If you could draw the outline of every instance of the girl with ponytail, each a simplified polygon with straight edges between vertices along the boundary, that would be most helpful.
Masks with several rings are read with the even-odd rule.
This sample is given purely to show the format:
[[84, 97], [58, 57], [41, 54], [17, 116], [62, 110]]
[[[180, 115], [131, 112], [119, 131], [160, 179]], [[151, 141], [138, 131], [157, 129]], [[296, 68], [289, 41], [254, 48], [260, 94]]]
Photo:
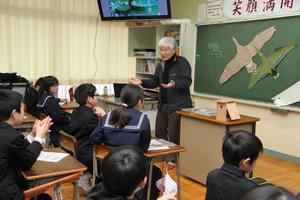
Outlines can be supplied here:
[[[100, 144], [104, 143], [104, 145], [109, 146], [113, 146], [132, 145], [140, 148], [141, 150], [146, 151], [149, 146], [151, 138], [150, 122], [146, 114], [140, 111], [143, 106], [143, 92], [140, 86], [129, 84], [122, 89], [120, 98], [122, 103], [120, 107], [110, 112], [106, 115], [101, 118], [97, 126], [90, 136], [92, 143], [96, 144]], [[159, 191], [155, 185], [156, 181], [161, 178], [162, 175], [160, 169], [155, 166], [154, 165], [153, 170], [151, 188], [151, 199], [158, 199]], [[147, 184], [144, 188], [135, 194], [135, 198], [139, 200], [146, 199], [147, 195]]]
[[98, 144], [104, 143], [105, 145], [112, 146], [129, 145], [133, 145], [138, 147], [145, 151], [148, 149], [150, 143], [151, 137], [151, 133], [149, 120], [146, 114], [140, 111], [143, 106], [143, 92], [141, 87], [135, 85], [129, 84], [122, 89], [120, 98], [122, 103], [122, 105], [116, 109], [110, 112], [105, 116], [101, 118], [97, 126], [90, 136], [91, 142]]

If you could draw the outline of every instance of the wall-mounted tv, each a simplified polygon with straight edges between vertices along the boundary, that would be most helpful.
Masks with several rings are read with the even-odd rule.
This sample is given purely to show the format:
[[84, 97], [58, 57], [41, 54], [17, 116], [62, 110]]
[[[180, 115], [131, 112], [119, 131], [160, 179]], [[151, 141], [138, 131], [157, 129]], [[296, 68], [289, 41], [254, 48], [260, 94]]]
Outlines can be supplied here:
[[149, 19], [154, 19], [171, 18], [170, 1], [168, 0], [97, 0], [100, 12], [101, 18], [103, 20], [128, 20]]

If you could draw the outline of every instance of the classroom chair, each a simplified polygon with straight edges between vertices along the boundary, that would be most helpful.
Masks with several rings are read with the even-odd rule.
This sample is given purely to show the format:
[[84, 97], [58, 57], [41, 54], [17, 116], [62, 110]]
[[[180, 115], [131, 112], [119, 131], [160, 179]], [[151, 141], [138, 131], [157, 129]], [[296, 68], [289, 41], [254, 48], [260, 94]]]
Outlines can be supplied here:
[[98, 160], [103, 160], [105, 156], [109, 153], [110, 149], [111, 148], [103, 145], [94, 145], [93, 148], [93, 169], [92, 182], [92, 186], [94, 186], [96, 181], [96, 177], [100, 176], [98, 174], [98, 166], [97, 164]]
[[69, 153], [76, 159], [77, 159], [77, 152], [78, 146], [77, 141], [75, 137], [67, 133], [62, 130], [60, 130], [59, 133], [60, 133], [59, 138], [59, 144], [62, 149]]
[[29, 199], [35, 197], [40, 194], [48, 190], [53, 187], [54, 187], [54, 199], [57, 200], [58, 198], [58, 193], [59, 187], [61, 184], [68, 183], [73, 183], [74, 185], [73, 195], [74, 199], [79, 199], [79, 193], [78, 186], [75, 184], [74, 183], [78, 181], [80, 177], [80, 173], [76, 173], [74, 174], [68, 175], [50, 182], [40, 185], [37, 186], [24, 191], [24, 193], [25, 199]]

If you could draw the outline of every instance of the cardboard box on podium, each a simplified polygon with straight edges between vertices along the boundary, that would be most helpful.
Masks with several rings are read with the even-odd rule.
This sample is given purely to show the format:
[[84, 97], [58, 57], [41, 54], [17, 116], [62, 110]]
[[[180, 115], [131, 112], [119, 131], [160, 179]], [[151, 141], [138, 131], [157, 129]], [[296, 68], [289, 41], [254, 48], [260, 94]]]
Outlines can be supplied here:
[[240, 116], [238, 110], [236, 106], [236, 102], [231, 100], [218, 100], [217, 103], [217, 108], [216, 119], [219, 120], [225, 121], [230, 120], [235, 120], [240, 119]]

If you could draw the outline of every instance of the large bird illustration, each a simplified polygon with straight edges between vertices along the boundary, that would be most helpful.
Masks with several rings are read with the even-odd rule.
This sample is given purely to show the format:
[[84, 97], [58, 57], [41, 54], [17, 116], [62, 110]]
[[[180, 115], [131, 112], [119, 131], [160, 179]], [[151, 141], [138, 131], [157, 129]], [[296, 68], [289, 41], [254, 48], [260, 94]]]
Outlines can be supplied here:
[[258, 54], [262, 60], [262, 62], [259, 66], [250, 76], [248, 87], [248, 89], [251, 89], [256, 83], [258, 81], [269, 74], [271, 74], [273, 77], [275, 79], [279, 77], [279, 73], [275, 69], [284, 57], [292, 50], [296, 47], [296, 44], [289, 44], [287, 45], [281, 46], [275, 49], [273, 53], [272, 53], [268, 56], [267, 57], [262, 54], [258, 48], [257, 50]]
[[253, 61], [252, 63], [252, 59], [256, 54], [257, 53], [256, 49], [261, 49], [266, 42], [271, 38], [276, 31], [276, 27], [271, 27], [267, 29], [266, 29], [255, 36], [251, 42], [248, 45], [244, 46], [240, 45], [237, 40], [233, 37], [232, 39], [236, 46], [237, 52], [235, 56], [226, 66], [219, 80], [219, 84], [223, 84], [230, 79], [233, 75], [237, 73], [245, 66], [246, 66], [248, 73], [252, 72], [256, 69], [256, 65]]

